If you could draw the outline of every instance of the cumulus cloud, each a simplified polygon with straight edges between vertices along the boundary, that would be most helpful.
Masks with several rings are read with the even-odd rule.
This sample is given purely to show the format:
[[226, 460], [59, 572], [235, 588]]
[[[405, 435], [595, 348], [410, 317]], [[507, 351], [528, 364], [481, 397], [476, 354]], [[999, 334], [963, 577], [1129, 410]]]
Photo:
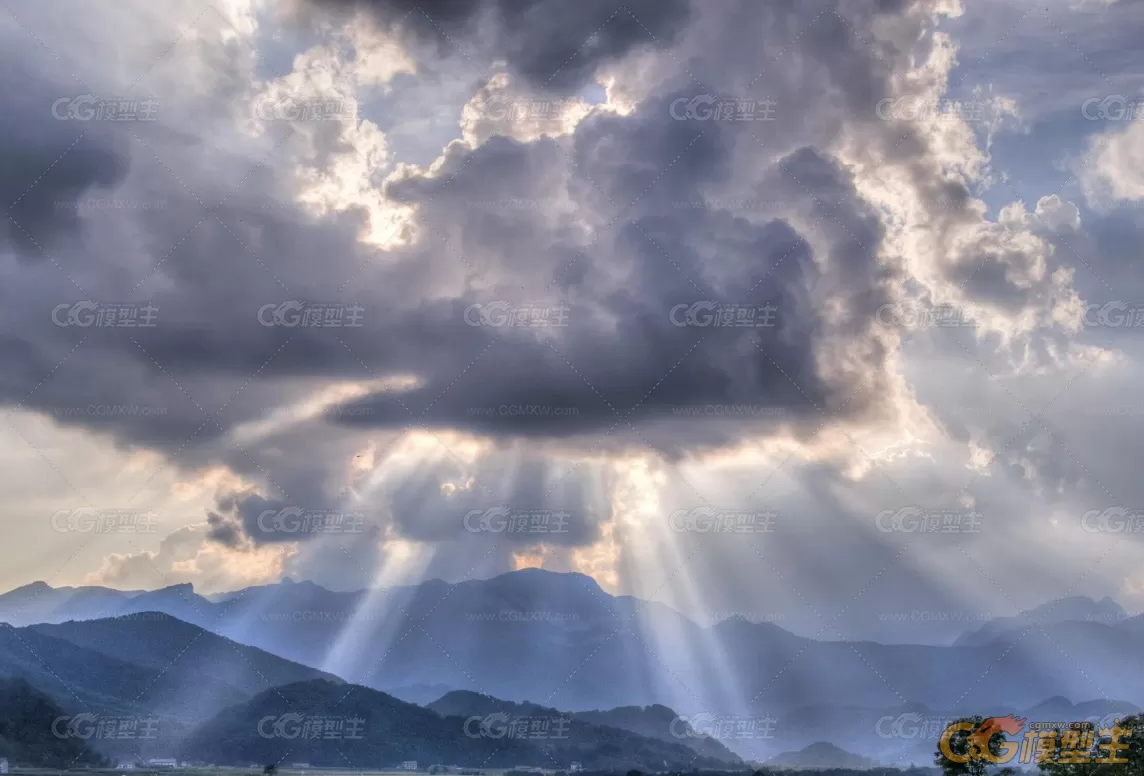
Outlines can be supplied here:
[[503, 58], [514, 71], [540, 87], [569, 90], [585, 83], [599, 65], [620, 59], [636, 48], [670, 44], [690, 18], [691, 6], [683, 0], [638, 0], [619, 9], [601, 0], [577, 3], [543, 0], [444, 0], [419, 4], [406, 0], [316, 0], [301, 10], [343, 16], [356, 12], [378, 24], [388, 34], [419, 43], [441, 53], [458, 46], [478, 69], [490, 57]]
[[152, 589], [179, 584], [193, 584], [200, 593], [209, 594], [274, 582], [282, 578], [292, 552], [274, 548], [231, 547], [224, 551], [213, 543], [204, 541], [205, 526], [201, 524], [180, 529], [163, 538], [157, 550], [109, 554], [99, 568], [87, 575], [83, 583], [123, 589]]
[[1144, 200], [1144, 124], [1144, 120], [1126, 121], [1126, 126], [1113, 128], [1091, 139], [1086, 164], [1080, 172], [1087, 187], [1088, 196], [1098, 207], [1116, 200]]
[[[844, 570], [822, 593], [847, 588], [894, 554], [863, 517], [908, 497], [870, 483], [884, 477], [958, 496], [958, 479], [1004, 461], [1007, 482], [991, 484], [981, 503], [1010, 505], [1012, 481], [1075, 485], [1076, 473], [1018, 423], [994, 423], [948, 401], [954, 389], [927, 384], [966, 368], [1017, 380], [1074, 366], [1084, 309], [1073, 256], [1088, 220], [1074, 203], [1047, 189], [1029, 202], [995, 198], [996, 128], [917, 110], [950, 94], [959, 46], [939, 25], [963, 9], [938, 0], [842, 1], [817, 9], [793, 1], [716, 8], [699, 2], [598, 3], [323, 0], [274, 9], [240, 5], [140, 36], [178, 42], [140, 77], [138, 98], [160, 95], [157, 121], [106, 122], [52, 117], [53, 101], [82, 88], [26, 65], [46, 55], [20, 28], [4, 28], [5, 57], [24, 69], [0, 86], [20, 108], [0, 116], [1, 177], [11, 216], [0, 230], [2, 307], [0, 401], [37, 413], [104, 404], [164, 411], [57, 414], [62, 424], [163, 458], [170, 469], [212, 490], [201, 522], [173, 533], [158, 548], [111, 554], [93, 579], [135, 585], [149, 571], [218, 588], [293, 574], [368, 585], [370, 571], [417, 547], [421, 571], [449, 575], [538, 563], [583, 571], [628, 587], [652, 560], [639, 546], [657, 518], [712, 496], [751, 503], [773, 476], [788, 489], [774, 499], [797, 511], [807, 487], [826, 493], [814, 510], [855, 519], [841, 532], [860, 553], [790, 537], [788, 557]], [[404, 157], [393, 107], [415, 103], [452, 123], [427, 160]], [[496, 510], [568, 515], [565, 530], [538, 535], [496, 529]], [[748, 548], [720, 547], [698, 566], [708, 586], [725, 563], [749, 569]], [[923, 324], [950, 306], [974, 321], [966, 339]], [[1128, 187], [1129, 142], [1095, 167]], [[302, 529], [333, 515], [354, 532]], [[418, 90], [419, 78], [450, 85], [431, 97]]]

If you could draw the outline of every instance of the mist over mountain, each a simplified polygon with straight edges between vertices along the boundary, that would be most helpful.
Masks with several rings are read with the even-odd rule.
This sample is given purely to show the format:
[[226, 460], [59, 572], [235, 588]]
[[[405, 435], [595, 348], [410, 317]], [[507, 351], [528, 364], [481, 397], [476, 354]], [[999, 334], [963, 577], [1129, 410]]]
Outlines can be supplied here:
[[473, 719], [496, 720], [503, 724], [519, 720], [567, 718], [569, 722], [564, 739], [548, 739], [549, 751], [561, 758], [580, 761], [583, 755], [583, 742], [591, 741], [622, 750], [642, 762], [681, 761], [691, 758], [693, 767], [713, 767], [742, 764], [741, 759], [717, 741], [697, 733], [668, 708], [659, 706], [642, 709], [631, 707], [600, 712], [583, 712], [569, 713], [532, 703], [512, 703], [475, 692], [455, 691], [426, 706], [440, 715]]
[[668, 707], [661, 705], [653, 705], [645, 707], [628, 706], [602, 710], [574, 712], [574, 717], [591, 723], [619, 728], [666, 741], [682, 741], [690, 748], [708, 757], [730, 762], [740, 759], [709, 732], [718, 735], [719, 731], [700, 732], [695, 729], [690, 722]]
[[[981, 644], [934, 646], [814, 640], [736, 616], [705, 628], [667, 607], [609, 595], [587, 576], [529, 570], [453, 585], [438, 581], [392, 590], [341, 594], [304, 581], [262, 586], [207, 599], [185, 586], [154, 591], [24, 588], [0, 597], [0, 609], [18, 621], [31, 616], [62, 617], [93, 603], [92, 613], [162, 605], [208, 625], [206, 629], [165, 612], [142, 611], [106, 618], [0, 627], [0, 676], [24, 678], [70, 713], [153, 715], [157, 734], [144, 742], [95, 741], [94, 748], [111, 756], [168, 755], [202, 746], [203, 758], [232, 762], [269, 757], [284, 735], [265, 738], [249, 728], [268, 715], [293, 714], [294, 700], [319, 718], [341, 697], [356, 698], [387, 742], [355, 742], [361, 758], [383, 765], [395, 758], [476, 757], [471, 737], [433, 721], [443, 717], [488, 720], [567, 718], [569, 737], [543, 741], [543, 752], [528, 737], [515, 742], [506, 764], [530, 764], [537, 758], [604, 763], [609, 767], [693, 757], [705, 767], [744, 760], [761, 761], [825, 742], [855, 756], [885, 763], [928, 765], [939, 730], [959, 715], [1016, 713], [1034, 719], [1103, 719], [1135, 713], [1143, 696], [1144, 634], [1132, 619], [1092, 617], [1116, 610], [1105, 602], [1069, 601], [1044, 622], [997, 621], [969, 635], [992, 629], [996, 637]], [[325, 763], [331, 753], [320, 745], [304, 754]], [[281, 687], [292, 687], [291, 703], [283, 705]], [[424, 709], [394, 695], [417, 696]], [[853, 759], [824, 759], [859, 767]], [[398, 716], [419, 722], [402, 728]], [[1051, 604], [1028, 616], [1053, 612]]]
[[[237, 591], [208, 600], [186, 586], [123, 593], [102, 588], [54, 589], [37, 584], [0, 596], [0, 617], [21, 622], [144, 612], [154, 607], [225, 637], [354, 682], [426, 703], [450, 690], [469, 690], [516, 702], [528, 701], [573, 712], [659, 704], [683, 714], [785, 714], [800, 707], [825, 705], [883, 709], [911, 703], [937, 709], [972, 711], [987, 707], [1026, 708], [1054, 695], [1077, 699], [1113, 697], [1144, 701], [1144, 672], [1124, 669], [1139, 665], [1144, 653], [1144, 631], [1109, 598], [1099, 602], [1078, 598], [1047, 604], [1020, 617], [992, 621], [949, 646], [811, 640], [771, 623], [756, 623], [737, 616], [704, 628], [668, 606], [608, 594], [589, 576], [530, 569], [452, 585], [436, 579], [416, 586], [338, 593], [308, 582], [289, 581]], [[106, 621], [72, 637], [77, 646], [93, 650], [111, 639]], [[35, 626], [42, 635], [66, 639], [76, 626]], [[140, 628], [142, 624], [128, 619], [115, 628]], [[223, 699], [226, 692], [202, 689]]]
[[[712, 767], [740, 760], [711, 741], [698, 750], [666, 734], [646, 736], [632, 730], [583, 721], [556, 709], [507, 702], [464, 694], [465, 709], [423, 708], [232, 641], [161, 613], [146, 612], [114, 618], [12, 628], [6, 624], [0, 632], [0, 676], [13, 678], [0, 683], [6, 716], [0, 715], [0, 731], [11, 732], [11, 741], [0, 738], [0, 744], [21, 765], [57, 765], [62, 756], [76, 762], [135, 762], [154, 757], [245, 766], [253, 762], [277, 762], [288, 755], [320, 766], [343, 767], [347, 756], [359, 767], [391, 768], [408, 759], [486, 767], [567, 767], [573, 760], [599, 770], [626, 770], [668, 763], [672, 768]], [[455, 693], [442, 702], [460, 703]], [[704, 754], [713, 747], [719, 758]]]
[[[436, 579], [417, 586], [354, 592], [333, 592], [312, 583], [286, 581], [207, 598], [184, 586], [145, 591], [29, 586], [0, 596], [0, 614], [17, 622], [119, 612], [119, 617], [9, 628], [44, 655], [59, 655], [72, 668], [59, 674], [84, 700], [121, 708], [134, 695], [182, 733], [225, 707], [241, 704], [272, 687], [320, 678], [357, 683], [448, 714], [467, 714], [479, 698], [566, 713], [578, 723], [625, 731], [672, 746], [682, 744], [710, 760], [761, 759], [825, 740], [857, 755], [928, 765], [933, 724], [958, 714], [1019, 712], [1048, 717], [1064, 714], [1102, 717], [1110, 713], [1133, 711], [1144, 701], [1144, 630], [1110, 600], [1069, 599], [988, 623], [949, 646], [811, 640], [776, 625], [732, 617], [705, 628], [666, 606], [608, 594], [588, 576], [531, 569], [452, 585]], [[59, 682], [9, 638], [6, 675], [26, 675], [61, 701], [67, 700]]]
[[1071, 596], [1046, 603], [1016, 616], [995, 618], [978, 629], [965, 632], [955, 641], [956, 645], [971, 646], [985, 644], [1007, 635], [1018, 634], [1024, 629], [1067, 622], [1092, 622], [1115, 626], [1125, 623], [1129, 618], [1123, 608], [1108, 596], [1098, 601], [1082, 596]]
[[779, 768], [817, 770], [840, 769], [869, 769], [879, 765], [874, 761], [848, 752], [828, 742], [816, 742], [799, 751], [782, 753], [767, 760], [766, 765]]
[[520, 765], [548, 769], [566, 769], [574, 760], [589, 769], [619, 771], [652, 766], [676, 769], [715, 767], [726, 763], [701, 756], [685, 746], [569, 718], [560, 711], [532, 705], [504, 703], [485, 697], [465, 703], [456, 698], [432, 710], [406, 703], [378, 691], [318, 680], [280, 686], [223, 711], [194, 732], [182, 746], [183, 755], [222, 764], [281, 761], [290, 758], [320, 767], [391, 768], [408, 759], [427, 764], [448, 764], [479, 768], [506, 768]]
[[337, 678], [253, 647], [242, 645], [162, 613], [153, 612], [108, 619], [16, 628], [0, 624], [0, 677], [23, 679], [68, 713], [69, 717], [83, 720], [83, 741], [99, 753], [121, 756], [168, 756], [175, 744], [199, 724], [225, 707], [245, 701], [259, 692], [284, 683], [320, 678], [340, 682]]

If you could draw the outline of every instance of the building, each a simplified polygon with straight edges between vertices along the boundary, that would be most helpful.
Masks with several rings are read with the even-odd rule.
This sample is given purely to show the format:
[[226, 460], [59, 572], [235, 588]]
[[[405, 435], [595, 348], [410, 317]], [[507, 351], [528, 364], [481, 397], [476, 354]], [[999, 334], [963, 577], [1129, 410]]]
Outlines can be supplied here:
[[581, 763], [577, 761], [571, 762], [569, 770], [574, 773], [582, 771], [583, 767]]
[[173, 758], [154, 758], [146, 761], [146, 765], [156, 768], [178, 768], [178, 761]]
[[400, 765], [400, 770], [409, 771], [418, 771], [418, 765], [417, 761], [413, 760], [405, 761]]
[[8, 774], [9, 770], [8, 762], [7, 758], [0, 758], [0, 774]]
[[136, 763], [133, 761], [124, 761], [117, 764], [116, 767], [117, 770], [134, 770], [136, 767]]

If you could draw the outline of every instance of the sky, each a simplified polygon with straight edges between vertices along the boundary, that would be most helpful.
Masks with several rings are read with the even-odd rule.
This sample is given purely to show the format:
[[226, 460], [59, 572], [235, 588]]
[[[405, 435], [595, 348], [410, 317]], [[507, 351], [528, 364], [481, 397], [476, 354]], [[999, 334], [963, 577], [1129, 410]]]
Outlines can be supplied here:
[[1112, 597], [1132, 614], [1144, 610], [1144, 484], [1136, 466], [1144, 450], [1144, 278], [1139, 269], [1144, 202], [1144, 4], [1140, 0], [720, 2], [693, 0], [238, 0], [98, 3], [9, 1], [0, 14], [0, 201], [0, 526], [0, 589], [32, 582], [151, 589], [188, 581], [207, 594], [294, 577], [345, 590], [441, 579], [457, 582], [530, 566], [588, 573], [609, 591], [663, 602], [706, 622], [738, 614], [822, 637], [941, 642], [971, 623], [1068, 596]]

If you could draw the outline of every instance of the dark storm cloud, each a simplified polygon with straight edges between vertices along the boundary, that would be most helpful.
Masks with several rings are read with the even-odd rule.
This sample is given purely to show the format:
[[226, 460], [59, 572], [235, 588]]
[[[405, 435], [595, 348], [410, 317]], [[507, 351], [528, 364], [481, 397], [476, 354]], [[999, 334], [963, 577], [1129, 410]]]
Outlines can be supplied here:
[[233, 521], [217, 513], [208, 513], [207, 520], [208, 526], [207, 539], [233, 549], [240, 546], [243, 534], [241, 528]]
[[[502, 138], [451, 159], [432, 180], [413, 176], [389, 186], [392, 197], [418, 206], [428, 229], [423, 244], [385, 259], [387, 271], [364, 276], [345, 297], [365, 303], [361, 329], [288, 328], [259, 325], [257, 310], [290, 299], [340, 300], [338, 289], [366, 259], [346, 223], [323, 223], [287, 208], [264, 209], [240, 190], [217, 221], [209, 218], [179, 242], [191, 214], [176, 213], [148, 224], [165, 232], [175, 249], [150, 282], [146, 298], [162, 311], [158, 325], [148, 330], [75, 331], [54, 326], [46, 303], [30, 329], [65, 351], [85, 334], [95, 334], [70, 360], [63, 374], [77, 375], [120, 360], [106, 381], [52, 380], [28, 399], [30, 408], [117, 402], [169, 408], [161, 417], [66, 418], [150, 444], [178, 449], [192, 436], [197, 444], [217, 437], [251, 410], [245, 400], [287, 395], [274, 384], [316, 375], [353, 380], [411, 373], [421, 382], [412, 392], [383, 394], [332, 415], [346, 425], [399, 427], [421, 425], [468, 428], [494, 435], [566, 437], [602, 433], [635, 407], [635, 418], [669, 419], [678, 408], [739, 404], [764, 405], [805, 420], [841, 407], [854, 386], [826, 380], [816, 359], [824, 341], [865, 339], [879, 304], [886, 302], [888, 275], [874, 257], [881, 239], [880, 226], [838, 166], [812, 149], [795, 150], [757, 172], [756, 194], [781, 195], [800, 211], [783, 216], [673, 207], [673, 201], [701, 198], [730, 174], [742, 131], [664, 120], [674, 93], [629, 117], [602, 117], [585, 121], [562, 150], [549, 142], [526, 144]], [[568, 324], [538, 337], [534, 329], [473, 327], [465, 311], [501, 299], [525, 305], [546, 300], [568, 308]], [[709, 302], [774, 308], [772, 326], [736, 328], [682, 326], [677, 307]], [[420, 301], [467, 265], [491, 281], [496, 294], [462, 291], [449, 301]], [[547, 202], [539, 212], [503, 213], [471, 206], [474, 201], [511, 194]], [[844, 314], [825, 327], [815, 308], [824, 292], [843, 289], [849, 294]], [[546, 421], [528, 410], [536, 406], [575, 411]], [[814, 236], [789, 222], [793, 215], [823, 223]], [[774, 416], [739, 425], [739, 435], [774, 425]], [[703, 441], [702, 418], [675, 444]], [[546, 209], [560, 197], [578, 204], [571, 214]], [[261, 378], [233, 405], [227, 402], [257, 372]], [[847, 412], [860, 413], [871, 399], [862, 397], [846, 404]], [[612, 204], [638, 202], [619, 220]], [[595, 240], [575, 226], [580, 220], [599, 233]], [[732, 432], [707, 424], [720, 443]], [[123, 287], [103, 290], [100, 298], [117, 298]], [[147, 277], [145, 264], [124, 279]], [[315, 256], [335, 258], [319, 267]]]
[[[633, 116], [590, 119], [580, 125], [567, 150], [570, 164], [553, 144], [523, 144], [500, 137], [450, 162], [433, 180], [414, 178], [391, 185], [390, 196], [420, 205], [424, 220], [480, 273], [499, 280], [506, 297], [470, 295], [469, 305], [543, 306], [546, 301], [508, 283], [509, 273], [533, 288], [557, 285], [551, 304], [567, 304], [567, 325], [545, 329], [467, 326], [479, 315], [459, 302], [442, 319], [438, 347], [458, 347], [455, 358], [419, 360], [412, 368], [426, 380], [415, 391], [361, 400], [340, 417], [349, 425], [401, 425], [411, 409], [425, 423], [507, 435], [562, 436], [604, 432], [634, 409], [633, 418], [660, 419], [687, 407], [752, 404], [774, 408], [789, 421], [839, 409], [855, 386], [827, 383], [814, 359], [825, 339], [869, 337], [875, 311], [889, 300], [889, 274], [874, 258], [882, 237], [878, 219], [861, 202], [841, 169], [812, 149], [799, 149], [758, 171], [757, 193], [784, 197], [804, 209], [812, 223], [829, 218], [816, 254], [807, 234], [782, 218], [674, 206], [674, 202], [699, 199], [728, 175], [735, 132], [662, 120], [673, 97], [646, 105]], [[585, 247], [576, 232], [526, 213], [491, 213], [470, 203], [513, 195], [542, 202], [542, 212], [564, 193], [584, 200], [576, 215], [600, 231], [595, 243]], [[683, 310], [702, 300], [753, 310], [774, 307], [772, 326], [685, 326]], [[815, 307], [826, 289], [847, 293], [846, 313], [826, 326]], [[617, 210], [638, 198], [639, 202], [611, 228], [607, 222]], [[675, 428], [694, 442], [705, 432]], [[867, 405], [865, 397], [847, 405], [856, 414]], [[463, 380], [452, 386], [461, 368], [471, 362]], [[716, 428], [709, 417], [691, 425]], [[556, 408], [575, 408], [575, 415], [556, 414]], [[543, 407], [543, 415], [529, 414], [528, 407]], [[564, 168], [566, 177], [545, 172]]]
[[0, 203], [5, 217], [0, 218], [0, 246], [7, 242], [23, 257], [46, 261], [40, 247], [51, 249], [61, 236], [75, 234], [80, 224], [76, 204], [88, 190], [109, 190], [123, 181], [128, 169], [126, 141], [103, 128], [57, 118], [67, 113], [56, 105], [60, 99], [66, 104], [83, 93], [80, 85], [44, 82], [23, 49], [17, 45], [0, 54], [0, 68], [6, 75], [0, 82], [0, 99], [6, 107], [0, 114]]
[[[377, 252], [357, 240], [368, 224], [362, 210], [318, 217], [293, 201], [301, 186], [292, 172], [309, 145], [337, 146], [312, 127], [270, 128], [253, 149], [245, 136], [209, 148], [190, 131], [149, 130], [147, 144], [130, 143], [131, 166], [117, 193], [172, 191], [185, 205], [156, 214], [93, 218], [61, 244], [61, 258], [97, 299], [153, 301], [161, 315], [153, 330], [82, 330], [54, 325], [49, 312], [78, 293], [62, 276], [23, 276], [22, 300], [5, 312], [10, 367], [0, 379], [3, 396], [40, 412], [99, 401], [167, 407], [161, 417], [63, 417], [62, 421], [110, 432], [122, 443], [166, 451], [183, 467], [220, 462], [262, 488], [221, 498], [211, 530], [215, 541], [233, 544], [240, 533], [262, 542], [306, 540], [310, 535], [273, 522], [283, 509], [342, 510], [346, 436], [426, 426], [476, 431], [505, 446], [517, 438], [583, 454], [615, 427], [606, 443], [682, 454], [775, 431], [809, 437], [829, 419], [841, 422], [892, 418], [895, 395], [887, 364], [894, 334], [877, 326], [876, 310], [894, 298], [898, 272], [882, 263], [884, 229], [878, 211], [862, 198], [849, 167], [834, 156], [841, 126], [889, 149], [900, 136], [872, 119], [873, 96], [893, 91], [891, 66], [931, 20], [929, 7], [917, 3], [892, 42], [870, 48], [885, 7], [842, 4], [845, 20], [792, 3], [738, 6], [724, 16], [693, 7], [685, 30], [678, 3], [631, 7], [662, 44], [680, 47], [658, 61], [696, 62], [697, 84], [685, 69], [654, 74], [648, 93], [629, 116], [599, 111], [566, 135], [525, 142], [498, 136], [475, 148], [456, 142], [432, 171], [405, 169], [386, 186], [387, 196], [417, 208], [411, 242]], [[591, 8], [503, 3], [490, 7], [494, 37], [517, 70], [536, 79], [549, 77], [611, 13], [588, 23]], [[330, 380], [366, 380], [412, 376], [415, 388], [379, 392], [295, 429], [243, 435], [238, 432]], [[472, 497], [438, 498], [430, 476], [412, 481], [366, 518], [417, 536], [437, 535]], [[671, 105], [703, 94], [768, 95], [779, 107], [772, 121], [677, 120]], [[266, 325], [258, 311], [290, 301], [363, 306], [360, 329]], [[567, 325], [547, 328], [472, 326], [467, 311], [499, 302], [567, 308]], [[643, 44], [620, 13], [562, 71], [579, 77]], [[765, 326], [695, 326], [671, 311], [699, 303], [774, 309]], [[466, 4], [444, 8], [444, 28], [479, 34], [487, 20]], [[521, 507], [552, 506], [513, 481], [496, 497]], [[775, 411], [730, 420], [703, 412], [735, 405]], [[590, 543], [598, 536], [597, 517], [563, 539], [569, 544]], [[758, 207], [680, 207], [678, 203], [721, 200], [769, 203]], [[52, 119], [21, 116], [21, 138], [39, 135]], [[483, 206], [509, 200], [536, 203], [524, 210]], [[557, 494], [560, 504], [584, 502], [582, 493]], [[52, 92], [32, 79], [28, 91]], [[391, 21], [395, 5], [377, 11]]]
[[207, 518], [211, 527], [207, 538], [229, 547], [236, 546], [242, 536], [248, 537], [256, 543], [290, 542], [311, 538], [315, 532], [311, 530], [307, 517], [318, 513], [313, 508], [309, 509], [282, 499], [268, 498], [256, 493], [230, 493], [220, 497], [215, 505], [224, 514], [212, 513]]
[[[238, 531], [267, 542], [310, 538], [258, 526], [267, 511], [338, 509], [344, 493], [339, 461], [354, 453], [343, 434], [418, 427], [467, 429], [496, 439], [556, 440], [581, 452], [600, 443], [642, 449], [648, 443], [675, 456], [775, 430], [809, 436], [828, 418], [878, 417], [887, 410], [884, 333], [875, 328], [874, 311], [891, 296], [894, 275], [878, 263], [883, 228], [842, 167], [823, 148], [848, 107], [810, 96], [797, 62], [815, 60], [815, 74], [843, 93], [855, 82], [889, 78], [876, 55], [833, 21], [793, 41], [796, 75], [777, 70], [765, 87], [782, 108], [778, 120], [759, 123], [678, 121], [669, 106], [702, 90], [678, 70], [631, 115], [600, 114], [583, 121], [572, 135], [526, 143], [498, 136], [475, 149], [456, 144], [435, 172], [408, 171], [388, 184], [387, 196], [417, 207], [420, 236], [411, 246], [376, 253], [356, 240], [366, 222], [360, 210], [317, 217], [294, 204], [290, 162], [306, 149], [312, 128], [270, 126], [259, 147], [241, 153], [221, 142], [207, 154], [193, 132], [148, 126], [144, 144], [109, 132], [131, 152], [130, 173], [115, 191], [123, 197], [163, 191], [179, 206], [156, 212], [92, 216], [60, 246], [59, 259], [97, 300], [151, 302], [161, 311], [154, 329], [61, 329], [49, 313], [80, 294], [62, 275], [25, 281], [21, 303], [8, 309], [7, 363], [0, 390], [30, 412], [103, 404], [161, 408], [162, 414], [55, 414], [60, 422], [112, 433], [120, 444], [167, 451], [177, 467], [220, 462], [265, 488], [216, 507], [215, 540], [232, 543]], [[378, 393], [292, 430], [247, 439], [237, 429], [305, 396], [314, 379], [359, 380], [406, 376], [418, 381], [412, 390]], [[740, 8], [730, 19], [702, 15], [695, 55], [726, 58], [720, 83], [742, 90], [767, 64], [742, 28], [755, 17]], [[362, 328], [335, 329], [261, 325], [258, 310], [292, 300], [363, 305]], [[466, 310], [500, 301], [568, 307], [568, 326], [544, 330], [468, 326]], [[568, 58], [551, 36], [579, 28], [585, 10], [564, 31], [536, 8], [498, 21], [501, 39], [539, 48], [519, 60], [540, 73], [541, 52]], [[681, 327], [677, 309], [716, 303], [774, 310], [769, 327]], [[626, 29], [619, 14], [570, 66], [636, 44], [608, 39]], [[59, 123], [35, 112], [12, 118], [12, 137], [49, 137]], [[678, 5], [633, 9], [665, 46]], [[752, 210], [678, 207], [676, 203], [737, 196], [774, 204]], [[755, 10], [782, 28], [814, 19], [791, 5]], [[389, 509], [398, 525], [414, 516], [412, 489]], [[516, 197], [538, 206], [516, 211], [477, 206]], [[25, 91], [50, 99], [55, 88], [29, 79]], [[707, 43], [720, 33], [736, 39], [724, 51]], [[568, 540], [592, 542], [596, 530], [587, 525]], [[749, 408], [743, 418], [722, 416], [736, 406]], [[460, 5], [451, 17], [458, 24], [470, 15]]]
[[[971, 145], [950, 133], [876, 118], [878, 100], [945, 79], [940, 67], [923, 69], [938, 3], [849, 0], [824, 7], [801, 2], [628, 4], [647, 32], [624, 9], [598, 4], [512, 3], [394, 3], [318, 3], [318, 12], [367, 10], [433, 70], [464, 82], [502, 56], [522, 99], [606, 78], [629, 115], [596, 113], [570, 134], [539, 138], [533, 127], [486, 122], [507, 136], [452, 146], [434, 169], [402, 170], [385, 193], [417, 209], [407, 241], [380, 252], [358, 241], [373, 225], [363, 210], [315, 212], [295, 203], [313, 181], [338, 184], [356, 141], [339, 126], [259, 125], [256, 138], [229, 125], [248, 118], [260, 72], [246, 68], [249, 47], [233, 39], [194, 58], [211, 35], [187, 35], [170, 55], [179, 88], [166, 90], [162, 126], [100, 126], [50, 118], [53, 100], [76, 92], [39, 75], [52, 57], [34, 48], [8, 88], [19, 108], [0, 117], [7, 169], [13, 215], [87, 291], [81, 292], [6, 220], [0, 251], [0, 400], [73, 426], [109, 433], [122, 447], [164, 452], [171, 468], [220, 464], [243, 481], [209, 510], [206, 530], [178, 531], [166, 543], [233, 560], [254, 547], [264, 556], [290, 553], [289, 574], [375, 585], [391, 539], [407, 539], [432, 559], [425, 573], [453, 579], [512, 568], [515, 551], [555, 548], [546, 565], [602, 550], [623, 570], [659, 534], [656, 516], [633, 515], [617, 473], [648, 443], [667, 454], [651, 487], [666, 509], [695, 507], [699, 496], [778, 507], [780, 532], [749, 543], [740, 536], [673, 536], [669, 549], [689, 559], [685, 585], [725, 608], [777, 613], [796, 590], [812, 634], [872, 578], [875, 586], [836, 619], [845, 636], [896, 630], [883, 611], [958, 610], [968, 589], [1034, 590], [1036, 604], [1078, 561], [1072, 540], [1056, 564], [1037, 548], [990, 563], [988, 580], [956, 553], [900, 556], [900, 537], [865, 533], [879, 509], [954, 497], [966, 484], [991, 526], [1013, 524], [1004, 542], [991, 532], [967, 550], [979, 560], [1043, 535], [1022, 518], [1052, 512], [1074, 525], [1088, 509], [1139, 508], [1135, 425], [1112, 413], [1097, 420], [1063, 400], [1047, 431], [1025, 420], [976, 359], [1003, 373], [1012, 360], [987, 334], [949, 337], [905, 367], [924, 373], [951, 447], [930, 464], [914, 460], [911, 428], [877, 458], [886, 476], [840, 472], [841, 453], [830, 449], [833, 423], [897, 430], [894, 333], [877, 328], [875, 311], [911, 286], [966, 285], [965, 297], [1011, 316], [1046, 309], [1052, 290], [1028, 268], [1041, 249], [966, 206], [976, 186], [960, 174]], [[699, 453], [776, 433], [811, 439], [827, 423], [823, 441], [794, 453], [781, 472], [805, 495], [746, 498], [776, 472], [711, 477]], [[57, 327], [50, 312], [87, 294], [107, 302], [152, 301], [161, 310], [156, 328], [132, 330]], [[362, 304], [363, 326], [354, 330], [261, 325], [258, 310], [293, 300]], [[1062, 238], [1120, 292], [1132, 289], [1132, 223], [1109, 236]], [[705, 94], [774, 99], [774, 119], [766, 122], [674, 120], [672, 102]], [[773, 328], [673, 326], [671, 309], [703, 300], [776, 306]], [[500, 303], [567, 305], [567, 327], [468, 326], [467, 309]], [[338, 404], [302, 421], [278, 415], [336, 382], [411, 377], [415, 384]], [[93, 195], [169, 201], [157, 212], [94, 213], [46, 205]], [[1140, 375], [1091, 394], [1094, 371], [1069, 391], [1099, 411], [1130, 403]], [[542, 533], [504, 531], [505, 510], [568, 512], [566, 531]], [[896, 224], [914, 208], [936, 214], [909, 222], [909, 233], [933, 235], [936, 248], [898, 260]], [[989, 478], [964, 469], [964, 448], [973, 440], [1000, 454]], [[632, 575], [655, 597], [665, 554], [648, 553]], [[127, 585], [133, 560], [148, 585], [161, 557], [133, 556], [105, 578]], [[358, 534], [306, 530], [329, 515], [365, 522]], [[461, 106], [409, 90], [398, 105], [418, 101], [454, 118]], [[479, 452], [458, 457], [452, 428], [480, 434]], [[905, 203], [862, 200], [884, 175]], [[1037, 11], [1004, 41], [983, 38], [989, 46], [1010, 46], [1043, 21]], [[92, 404], [163, 409], [162, 414], [99, 414]], [[1062, 242], [1047, 270], [1077, 264]], [[761, 553], [783, 577], [759, 583]], [[407, 448], [386, 439], [427, 426]], [[950, 396], [964, 382], [993, 392]], [[403, 74], [388, 89], [424, 86]], [[1086, 66], [1060, 57], [1074, 79]], [[965, 62], [998, 61], [963, 49]], [[728, 418], [735, 405], [762, 411]], [[1098, 284], [1077, 265], [1077, 283]]]
[[[608, 0], [430, 0], [304, 0], [313, 9], [338, 13], [356, 10], [364, 11], [392, 34], [434, 45], [440, 54], [457, 49], [467, 58], [474, 56], [487, 70], [491, 59], [506, 59], [510, 69], [537, 87], [553, 89], [573, 89], [586, 81], [601, 64], [619, 59], [640, 47], [659, 47], [672, 44], [691, 14], [687, 0], [635, 0], [620, 7]], [[480, 48], [476, 52], [469, 51], [474, 43]]]

